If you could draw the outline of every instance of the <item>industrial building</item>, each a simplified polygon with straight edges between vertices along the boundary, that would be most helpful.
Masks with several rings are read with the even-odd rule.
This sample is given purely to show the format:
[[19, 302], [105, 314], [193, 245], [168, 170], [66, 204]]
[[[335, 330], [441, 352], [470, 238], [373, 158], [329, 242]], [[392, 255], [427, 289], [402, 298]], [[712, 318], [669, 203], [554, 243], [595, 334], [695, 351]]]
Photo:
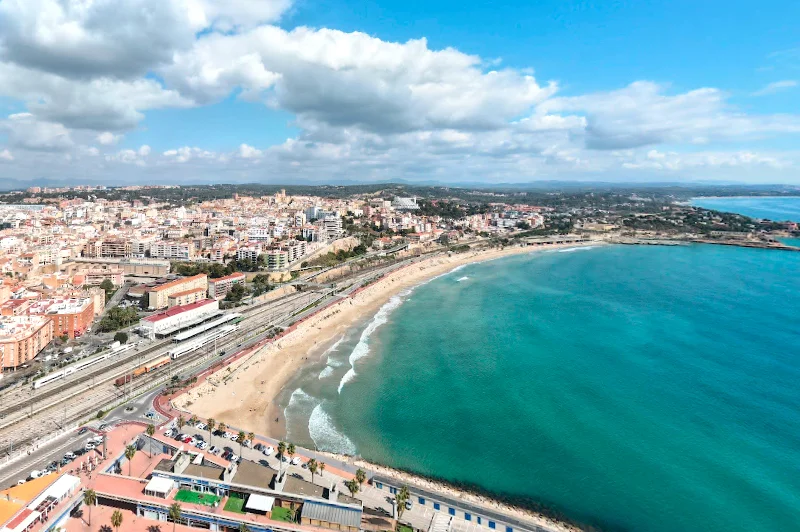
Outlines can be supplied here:
[[140, 333], [147, 338], [154, 339], [159, 336], [164, 336], [200, 323], [221, 314], [218, 301], [214, 299], [206, 299], [191, 304], [172, 307], [164, 311], [143, 318], [140, 323]]

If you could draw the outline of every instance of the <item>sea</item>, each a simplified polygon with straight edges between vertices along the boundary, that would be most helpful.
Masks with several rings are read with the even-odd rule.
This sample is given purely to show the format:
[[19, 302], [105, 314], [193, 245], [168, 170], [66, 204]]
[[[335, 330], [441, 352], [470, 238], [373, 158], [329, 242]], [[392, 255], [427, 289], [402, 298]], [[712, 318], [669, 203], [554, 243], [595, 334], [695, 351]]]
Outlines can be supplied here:
[[360, 455], [369, 460], [458, 483], [601, 530], [634, 531], [800, 531], [800, 253], [719, 246], [692, 245], [676, 247], [603, 246], [546, 250], [465, 266], [392, 298], [375, 314], [337, 340], [317, 362], [299, 373], [283, 398], [289, 440], [320, 449]]

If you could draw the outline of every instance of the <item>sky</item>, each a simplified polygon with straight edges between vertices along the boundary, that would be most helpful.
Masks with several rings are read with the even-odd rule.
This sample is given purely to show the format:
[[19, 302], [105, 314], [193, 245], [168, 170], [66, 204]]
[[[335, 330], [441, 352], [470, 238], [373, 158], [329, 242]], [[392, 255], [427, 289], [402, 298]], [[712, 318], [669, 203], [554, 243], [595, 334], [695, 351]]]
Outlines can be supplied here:
[[800, 183], [800, 2], [771, 0], [757, 4], [737, 0], [599, 1], [363, 0], [0, 0], [0, 183], [133, 184], [156, 183], [328, 183], [405, 181], [433, 183], [522, 183], [541, 180]]

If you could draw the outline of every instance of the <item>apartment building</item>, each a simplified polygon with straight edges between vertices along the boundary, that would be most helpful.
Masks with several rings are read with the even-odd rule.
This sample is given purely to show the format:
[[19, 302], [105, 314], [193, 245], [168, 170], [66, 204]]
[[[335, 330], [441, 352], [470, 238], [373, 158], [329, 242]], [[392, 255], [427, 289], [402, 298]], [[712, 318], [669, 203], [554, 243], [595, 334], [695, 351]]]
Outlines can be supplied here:
[[239, 271], [230, 275], [215, 279], [208, 279], [208, 297], [215, 299], [223, 299], [235, 284], [245, 284], [245, 275]]
[[283, 250], [269, 250], [265, 253], [266, 257], [266, 261], [268, 269], [277, 270], [286, 268], [289, 264], [289, 255], [287, 251]]
[[151, 244], [150, 249], [150, 256], [154, 258], [173, 260], [189, 260], [193, 258], [195, 253], [193, 244], [184, 242], [166, 241], [156, 241]]
[[58, 298], [56, 299], [46, 299], [33, 302], [27, 310], [27, 314], [31, 316], [41, 316], [45, 317], [53, 322], [53, 334], [57, 336], [66, 335], [70, 338], [79, 337], [90, 327], [94, 318], [94, 309], [93, 298]]
[[207, 289], [207, 274], [199, 274], [194, 276], [185, 278], [177, 279], [151, 288], [146, 292], [148, 308], [155, 309], [165, 308], [169, 306], [169, 297], [177, 293], [199, 288]]
[[21, 365], [32, 360], [52, 341], [54, 328], [53, 323], [50, 319], [42, 316], [2, 316], [0, 320], [0, 359], [2, 363], [2, 369], [15, 369]]
[[202, 300], [206, 298], [206, 289], [202, 287], [198, 287], [173, 294], [168, 297], [168, 309], [177, 306], [188, 305]]

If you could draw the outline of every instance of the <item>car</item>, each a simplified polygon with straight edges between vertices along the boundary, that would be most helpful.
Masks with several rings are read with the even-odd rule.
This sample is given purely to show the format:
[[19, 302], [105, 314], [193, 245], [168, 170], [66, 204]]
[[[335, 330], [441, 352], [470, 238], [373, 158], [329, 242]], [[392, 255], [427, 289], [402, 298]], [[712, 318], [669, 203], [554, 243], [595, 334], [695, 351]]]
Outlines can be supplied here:
[[208, 450], [209, 453], [211, 454], [215, 454], [215, 455], [219, 452], [219, 448], [215, 447], [217, 446], [212, 445]]
[[224, 451], [221, 456], [222, 459], [228, 460], [231, 455], [232, 457], [233, 453], [230, 451]]
[[264, 444], [258, 443], [253, 447], [256, 451], [263, 452], [265, 448]]
[[30, 474], [30, 478], [35, 479], [40, 478], [43, 474], [43, 472], [38, 470], [32, 470]]
[[232, 462], [236, 463], [240, 462], [241, 458], [237, 455], [236, 454], [232, 454], [229, 459]]
[[104, 440], [104, 436], [98, 435], [93, 438], [94, 443], [97, 445], [101, 444]]
[[263, 453], [264, 455], [269, 456], [273, 454], [274, 453], [274, 449], [272, 446], [268, 446], [264, 448]]
[[72, 452], [67, 452], [64, 456], [64, 458], [71, 461], [76, 459], [76, 455]]
[[223, 435], [224, 438], [229, 439], [234, 439], [235, 437], [232, 433], [228, 432], [225, 432]]
[[300, 457], [296, 456], [291, 460], [291, 464], [296, 466], [299, 465], [300, 465], [301, 461]]
[[193, 437], [190, 437], [185, 443], [189, 444], [190, 445], [195, 446], [198, 440]]
[[85, 448], [88, 451], [94, 450], [96, 447], [94, 443], [90, 441], [86, 443]]
[[74, 451], [74, 454], [77, 456], [81, 456], [83, 455], [87, 452], [85, 448], [79, 448]]
[[181, 433], [176, 436], [175, 437], [176, 440], [182, 441], [188, 437], [188, 435], [183, 433]]
[[82, 435], [85, 434], [88, 430], [88, 428], [84, 426], [85, 427], [81, 427], [78, 431], [78, 435]]
[[106, 431], [104, 430], [109, 426], [105, 423], [103, 423], [99, 426], [98, 430], [102, 431]]
[[248, 439], [245, 439], [242, 443], [244, 446], [250, 448], [252, 442]]
[[163, 433], [165, 437], [172, 437], [176, 434], [175, 433], [174, 429], [169, 429]]
[[411, 510], [412, 508], [412, 502], [409, 500], [408, 499], [405, 503], [405, 506], [406, 510]]
[[71, 462], [70, 460], [66, 458], [62, 458], [62, 459], [60, 462], [60, 466], [63, 467], [67, 465]]
[[191, 442], [193, 438], [189, 436], [187, 436], [181, 440], [183, 443], [187, 443], [187, 444]]
[[199, 449], [204, 450], [208, 447], [208, 444], [204, 441], [200, 440], [195, 444]]
[[201, 422], [196, 425], [196, 427], [197, 429], [203, 431], [207, 429], [207, 425]]

